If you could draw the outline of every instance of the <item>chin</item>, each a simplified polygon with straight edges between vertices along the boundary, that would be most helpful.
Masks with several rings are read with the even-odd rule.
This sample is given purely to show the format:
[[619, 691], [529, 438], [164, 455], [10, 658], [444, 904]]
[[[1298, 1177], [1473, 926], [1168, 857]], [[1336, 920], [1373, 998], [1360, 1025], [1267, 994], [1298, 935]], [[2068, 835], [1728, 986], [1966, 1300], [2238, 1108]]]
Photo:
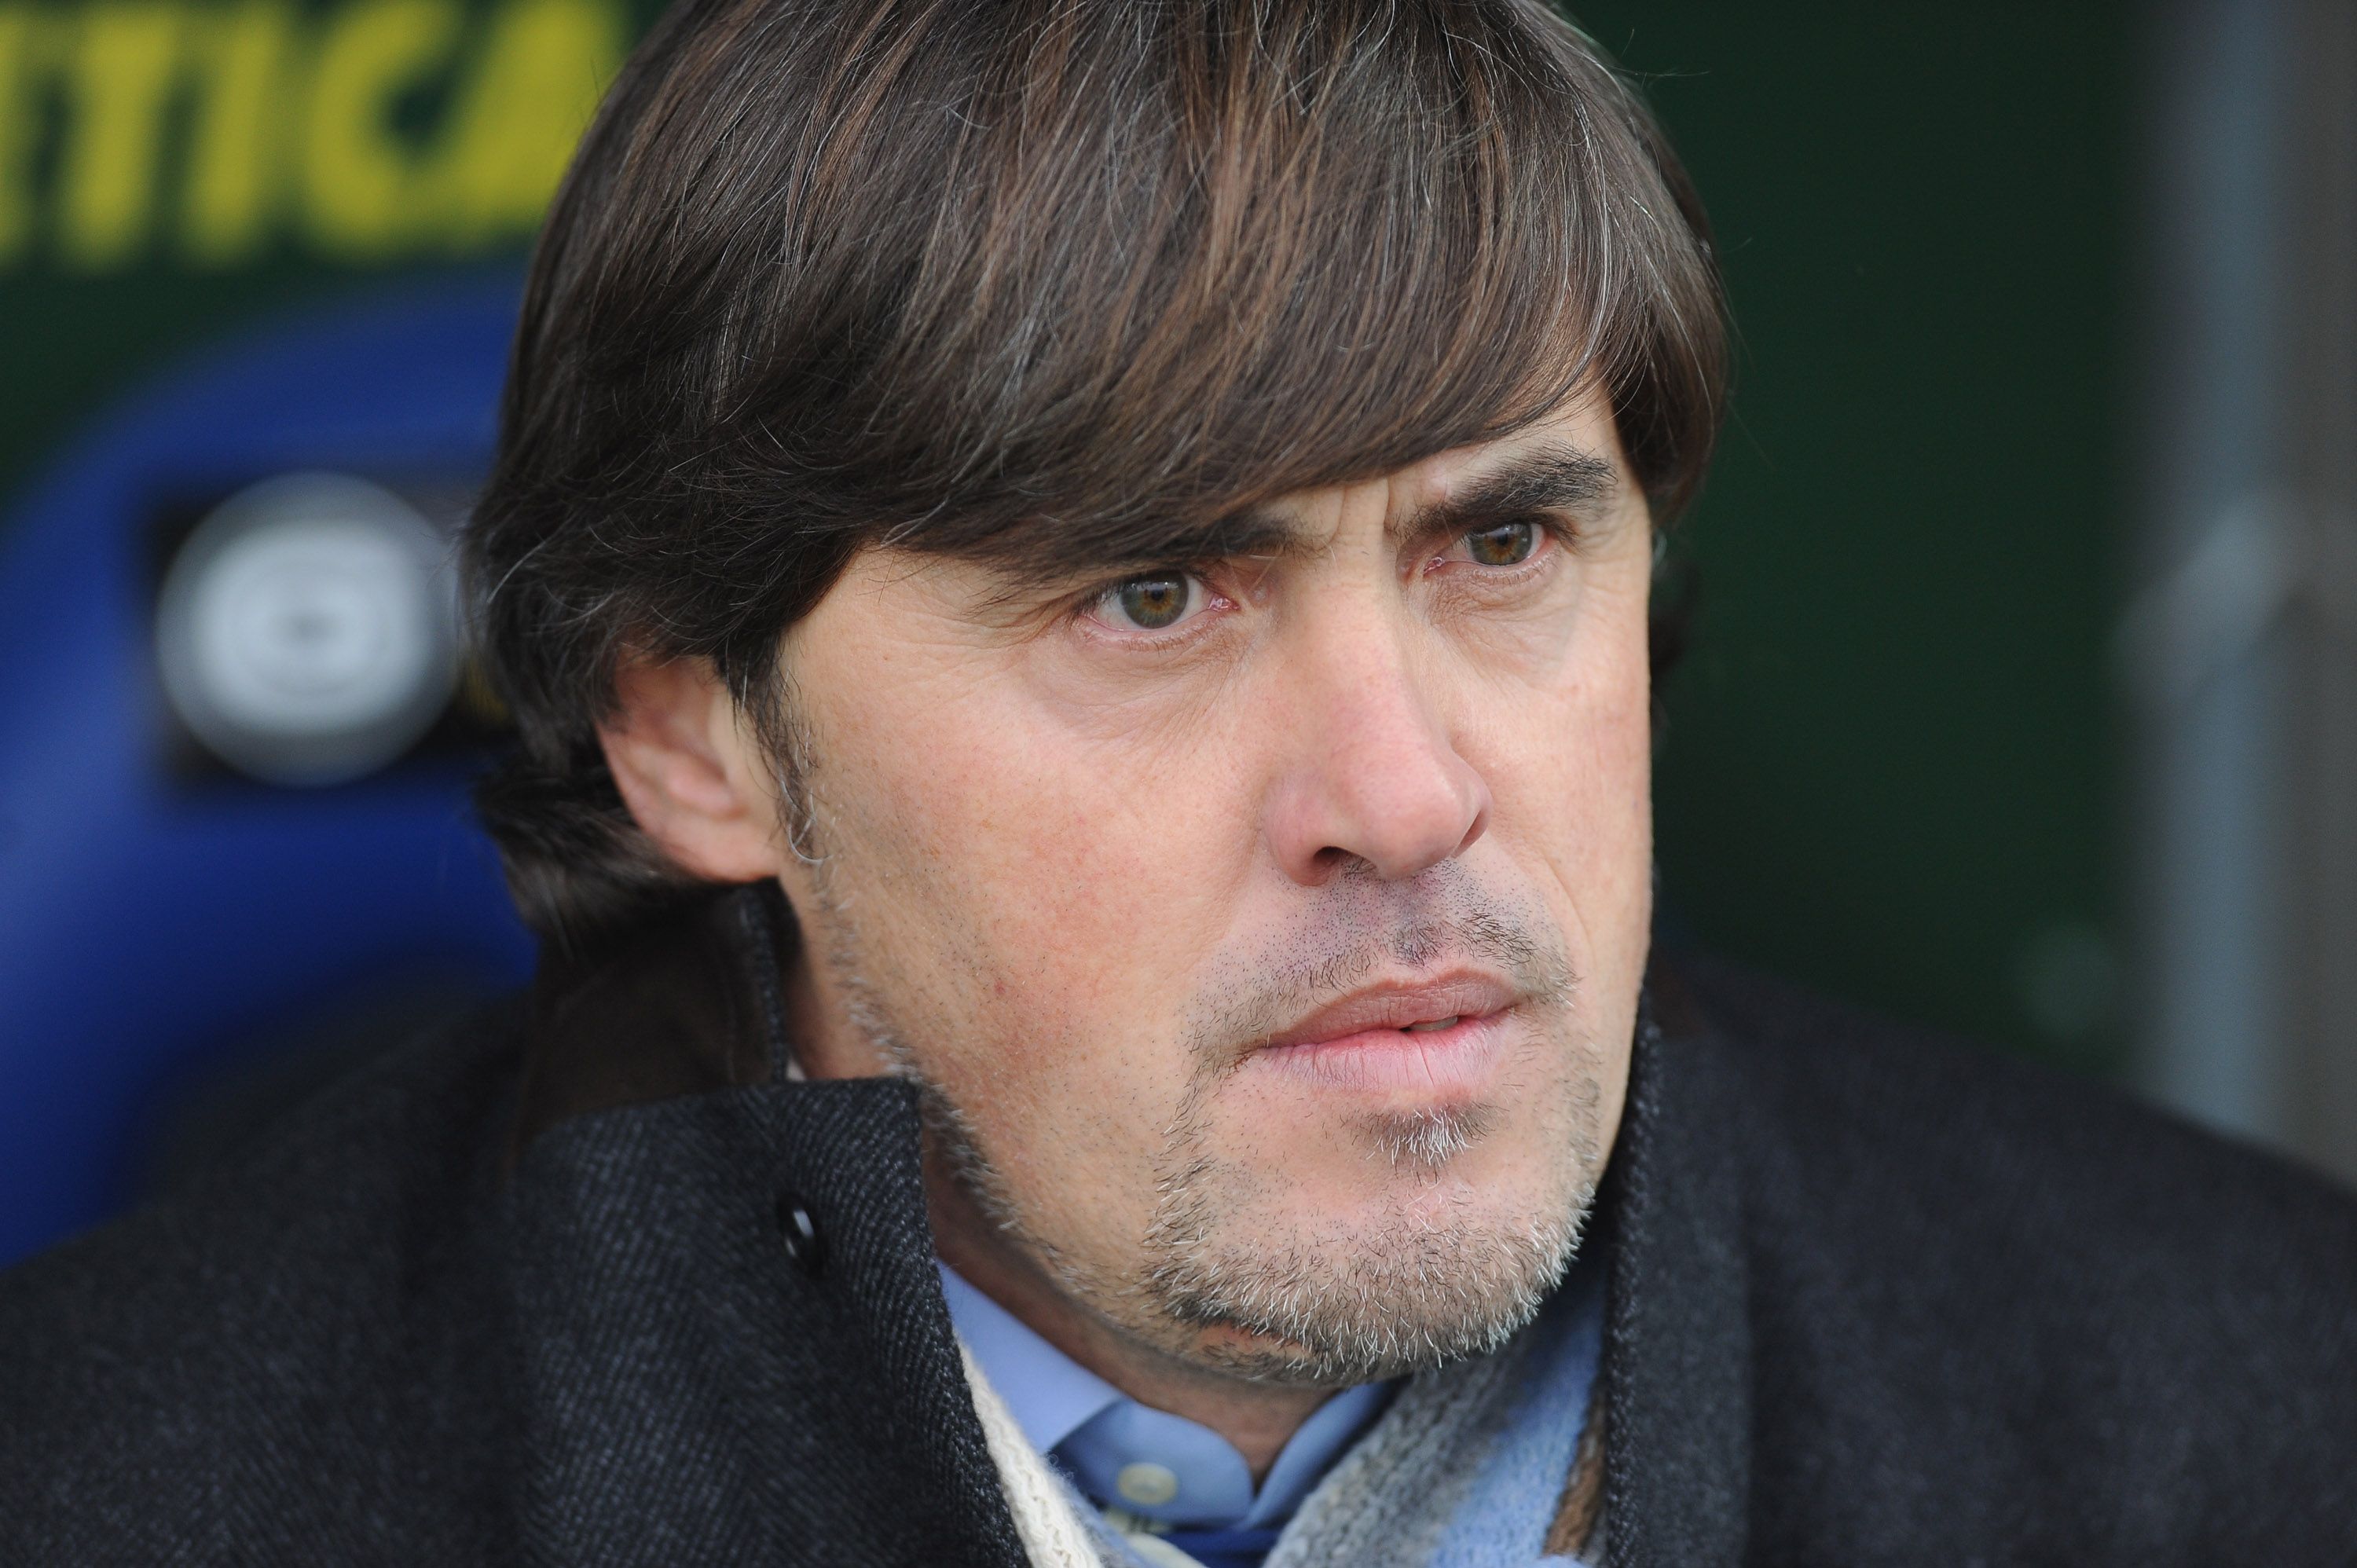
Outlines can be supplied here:
[[1318, 1183], [1206, 1166], [1168, 1194], [1150, 1230], [1145, 1296], [1198, 1363], [1256, 1380], [1334, 1387], [1394, 1377], [1496, 1348], [1531, 1318], [1569, 1267], [1593, 1193], [1585, 1170], [1562, 1149], [1550, 1160], [1534, 1152], [1450, 1147], [1467, 1129], [1435, 1111], [1393, 1116], [1368, 1133], [1375, 1147], [1349, 1200], [1318, 1202]]

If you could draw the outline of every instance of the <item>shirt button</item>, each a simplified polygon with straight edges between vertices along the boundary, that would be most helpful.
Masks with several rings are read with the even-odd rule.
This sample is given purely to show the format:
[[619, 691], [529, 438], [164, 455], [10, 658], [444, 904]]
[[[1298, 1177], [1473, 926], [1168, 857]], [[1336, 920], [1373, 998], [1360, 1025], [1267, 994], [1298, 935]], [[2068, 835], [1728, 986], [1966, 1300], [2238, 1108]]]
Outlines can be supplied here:
[[1142, 1506], [1154, 1507], [1168, 1504], [1177, 1497], [1179, 1488], [1177, 1475], [1166, 1466], [1141, 1461], [1125, 1466], [1116, 1474], [1115, 1487], [1125, 1500]]

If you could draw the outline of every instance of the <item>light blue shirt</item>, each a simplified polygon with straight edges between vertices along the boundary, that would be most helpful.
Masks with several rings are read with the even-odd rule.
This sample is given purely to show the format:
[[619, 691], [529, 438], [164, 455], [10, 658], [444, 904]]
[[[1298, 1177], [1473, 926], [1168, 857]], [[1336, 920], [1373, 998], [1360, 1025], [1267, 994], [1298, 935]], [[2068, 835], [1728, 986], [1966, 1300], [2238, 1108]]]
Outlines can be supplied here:
[[[946, 1266], [937, 1262], [953, 1326], [1037, 1451], [1057, 1462], [1096, 1501], [1168, 1525], [1211, 1529], [1275, 1527], [1284, 1522], [1383, 1407], [1393, 1385], [1366, 1384], [1336, 1393], [1316, 1411], [1286, 1444], [1255, 1493], [1246, 1461], [1234, 1446], [1207, 1426], [1142, 1404], [1082, 1367]], [[1165, 1501], [1146, 1500], [1167, 1489]]]

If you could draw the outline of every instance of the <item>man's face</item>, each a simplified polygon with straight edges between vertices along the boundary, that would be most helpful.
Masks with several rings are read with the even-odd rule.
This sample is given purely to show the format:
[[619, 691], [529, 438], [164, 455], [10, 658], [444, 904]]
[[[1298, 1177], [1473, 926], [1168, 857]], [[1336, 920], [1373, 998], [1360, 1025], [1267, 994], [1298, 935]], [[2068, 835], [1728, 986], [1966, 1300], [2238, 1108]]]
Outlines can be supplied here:
[[786, 639], [805, 763], [779, 866], [805, 937], [805, 1065], [821, 1077], [901, 1070], [929, 1090], [929, 1175], [943, 1256], [981, 1272], [1028, 1272], [1130, 1345], [1202, 1368], [1313, 1384], [1380, 1377], [1486, 1347], [1519, 1325], [1561, 1273], [1618, 1123], [1650, 916], [1648, 596], [1651, 526], [1604, 408], [1592, 397], [1538, 427], [1369, 481], [1293, 495], [1256, 514], [1251, 547], [1234, 557], [1016, 585], [984, 566], [871, 550]]

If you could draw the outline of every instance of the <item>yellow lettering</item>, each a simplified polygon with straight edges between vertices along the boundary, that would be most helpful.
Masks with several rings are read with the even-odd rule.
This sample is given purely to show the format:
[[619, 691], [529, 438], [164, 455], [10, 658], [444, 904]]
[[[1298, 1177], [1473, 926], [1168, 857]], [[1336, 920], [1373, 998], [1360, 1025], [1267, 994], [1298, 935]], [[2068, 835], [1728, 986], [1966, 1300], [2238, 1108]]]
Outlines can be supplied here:
[[284, 0], [244, 0], [213, 19], [201, 40], [199, 88], [192, 121], [182, 218], [185, 247], [193, 259], [216, 266], [244, 259], [260, 247], [283, 188], [284, 128], [292, 15]]
[[440, 170], [447, 200], [448, 240], [461, 250], [532, 231], [542, 218], [595, 107], [621, 60], [623, 23], [611, 5], [599, 0], [521, 0], [495, 16], [487, 41], [460, 93], [446, 134]]
[[31, 187], [33, 142], [38, 124], [34, 100], [35, 16], [27, 6], [0, 6], [0, 265], [21, 256], [31, 237], [34, 205]]
[[180, 13], [175, 6], [135, 0], [129, 4], [100, 4], [84, 11], [78, 46], [70, 55], [68, 134], [59, 178], [60, 248], [68, 261], [94, 269], [129, 261], [145, 238], [153, 204], [164, 114], [177, 78], [182, 32]]
[[460, 20], [455, 0], [361, 0], [328, 22], [309, 86], [302, 168], [305, 214], [314, 239], [328, 252], [358, 259], [382, 256], [437, 227], [430, 174], [397, 133], [392, 117], [399, 96], [425, 83], [447, 59]]

